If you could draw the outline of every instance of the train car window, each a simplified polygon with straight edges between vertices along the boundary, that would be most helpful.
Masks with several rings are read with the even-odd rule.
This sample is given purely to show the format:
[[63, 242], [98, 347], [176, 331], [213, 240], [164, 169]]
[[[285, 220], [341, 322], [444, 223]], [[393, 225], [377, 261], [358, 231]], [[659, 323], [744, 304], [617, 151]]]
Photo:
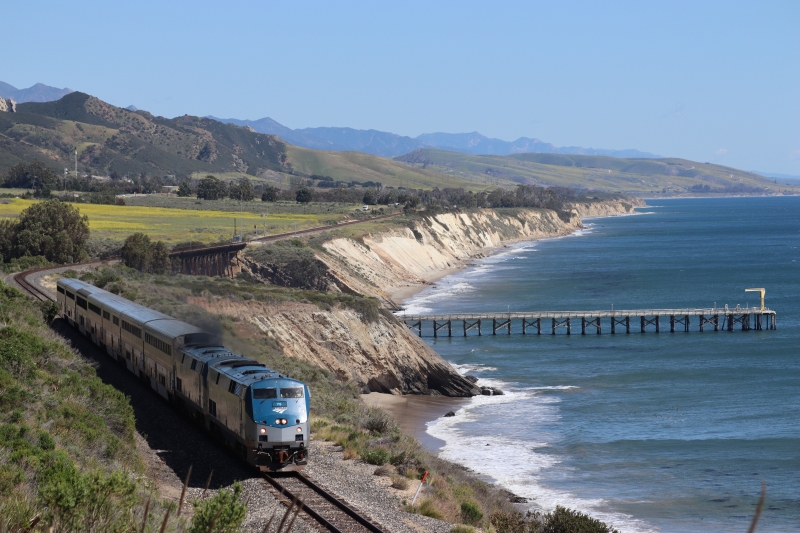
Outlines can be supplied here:
[[268, 399], [277, 398], [277, 389], [273, 388], [257, 388], [253, 390], [253, 399]]
[[216, 402], [212, 401], [214, 400], [209, 400], [209, 414], [212, 416], [216, 417], [217, 415], [216, 406]]
[[122, 323], [122, 328], [138, 338], [141, 338], [141, 329], [138, 327], [132, 325], [123, 320]]
[[87, 309], [87, 301], [84, 299], [80, 297], [78, 297], [77, 300], [77, 305], [85, 310]]
[[105, 311], [103, 311], [103, 317], [105, 320], [109, 320], [110, 319], [110, 315], [109, 312]]
[[229, 384], [228, 390], [230, 393], [234, 393], [236, 386], [236, 382], [235, 382], [231, 380]]
[[59, 286], [58, 285], [57, 290], [58, 292], [62, 294], [66, 293], [65, 292], [64, 288]]
[[196, 370], [197, 366], [197, 360], [193, 359], [192, 360], [190, 369], [192, 370]]
[[113, 315], [113, 320], [112, 320], [114, 325], [118, 326], [119, 325], [119, 321], [118, 317], [114, 316]]
[[88, 304], [88, 309], [99, 316], [100, 316], [102, 312], [100, 308], [96, 305], [90, 302]]
[[220, 374], [218, 371], [216, 378], [215, 384], [219, 384]]
[[75, 298], [73, 293], [67, 291], [65, 294], [69, 299], [73, 299]]
[[303, 388], [280, 388], [280, 398], [303, 398], [304, 396], [303, 392]]
[[145, 339], [147, 343], [155, 347], [166, 354], [172, 356], [172, 346], [169, 344], [146, 332], [145, 335]]
[[182, 392], [182, 379], [180, 378], [176, 378], [176, 388], [178, 392]]
[[186, 354], [184, 353], [183, 352], [181, 360], [181, 364], [183, 364], [184, 363]]

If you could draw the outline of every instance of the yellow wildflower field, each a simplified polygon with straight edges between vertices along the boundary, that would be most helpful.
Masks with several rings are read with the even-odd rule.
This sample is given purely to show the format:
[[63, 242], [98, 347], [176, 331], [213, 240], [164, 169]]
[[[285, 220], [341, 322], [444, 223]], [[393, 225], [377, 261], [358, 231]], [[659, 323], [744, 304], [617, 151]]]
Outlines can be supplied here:
[[[90, 204], [72, 204], [88, 217], [92, 237], [96, 237], [123, 240], [132, 233], [141, 232], [149, 235], [151, 239], [172, 242], [189, 241], [214, 242], [234, 236], [234, 219], [236, 219], [237, 233], [246, 236], [283, 233], [323, 225], [332, 216], [317, 214], [274, 214], [264, 215], [247, 212], [233, 212], [136, 206], [125, 206]], [[0, 218], [12, 218], [37, 201], [18, 199], [0, 200]]]

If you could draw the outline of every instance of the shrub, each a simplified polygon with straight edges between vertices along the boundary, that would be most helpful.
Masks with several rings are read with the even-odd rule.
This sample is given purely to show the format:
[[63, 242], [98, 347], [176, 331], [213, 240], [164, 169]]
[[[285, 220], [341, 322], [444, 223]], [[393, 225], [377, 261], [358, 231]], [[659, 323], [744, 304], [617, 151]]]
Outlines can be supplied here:
[[233, 486], [233, 490], [221, 489], [214, 497], [204, 501], [194, 503], [195, 513], [189, 531], [193, 533], [232, 533], [238, 531], [245, 518], [247, 509], [245, 505], [240, 499], [242, 492], [242, 485], [237, 481]]
[[384, 448], [373, 448], [375, 449], [367, 450], [362, 453], [362, 457], [367, 464], [379, 465], [383, 465], [389, 462], [390, 456], [390, 451]]
[[419, 508], [419, 514], [432, 518], [441, 520], [444, 516], [442, 514], [436, 506], [434, 500], [429, 498], [422, 501]]
[[521, 513], [515, 511], [513, 512], [496, 512], [491, 515], [490, 520], [491, 525], [495, 528], [496, 533], [518, 533], [523, 532], [527, 529], [525, 521]]
[[476, 531], [473, 527], [466, 525], [457, 525], [450, 529], [449, 533], [475, 533]]
[[463, 502], [460, 507], [461, 509], [461, 516], [464, 522], [470, 524], [474, 524], [478, 522], [483, 518], [483, 514], [478, 505], [472, 502]]
[[308, 203], [312, 201], [312, 191], [306, 187], [301, 187], [296, 194], [296, 201], [299, 203]]
[[394, 421], [387, 412], [379, 408], [372, 407], [364, 410], [360, 425], [369, 432], [378, 435], [383, 435], [390, 431], [394, 425]]
[[390, 487], [401, 490], [406, 490], [410, 487], [410, 482], [408, 478], [404, 476], [396, 475], [396, 474], [391, 476], [392, 483]]
[[578, 511], [558, 506], [555, 510], [544, 515], [540, 524], [535, 529], [531, 528], [533, 532], [538, 533], [618, 533], [617, 530], [598, 520]]

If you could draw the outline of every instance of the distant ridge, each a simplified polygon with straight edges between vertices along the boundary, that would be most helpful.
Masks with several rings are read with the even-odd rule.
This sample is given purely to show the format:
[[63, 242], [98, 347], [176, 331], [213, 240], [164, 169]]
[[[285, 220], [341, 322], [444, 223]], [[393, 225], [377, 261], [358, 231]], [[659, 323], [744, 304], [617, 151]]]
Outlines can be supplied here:
[[242, 126], [249, 126], [259, 133], [273, 134], [294, 145], [306, 148], [334, 151], [357, 151], [385, 157], [393, 157], [406, 154], [414, 150], [428, 148], [436, 148], [474, 155], [509, 155], [519, 153], [543, 153], [585, 155], [596, 155], [625, 158], [658, 158], [662, 156], [633, 149], [620, 150], [585, 148], [573, 146], [569, 147], [558, 147], [537, 139], [522, 137], [512, 142], [487, 137], [477, 132], [455, 134], [438, 132], [420, 135], [414, 138], [376, 130], [361, 130], [345, 127], [326, 127], [306, 128], [293, 130], [268, 117], [257, 120], [223, 119], [211, 116], [205, 118]]
[[7, 83], [0, 81], [0, 97], [14, 99], [17, 103], [34, 102], [49, 102], [58, 100], [74, 91], [68, 88], [61, 89], [38, 83], [26, 89], [19, 89]]

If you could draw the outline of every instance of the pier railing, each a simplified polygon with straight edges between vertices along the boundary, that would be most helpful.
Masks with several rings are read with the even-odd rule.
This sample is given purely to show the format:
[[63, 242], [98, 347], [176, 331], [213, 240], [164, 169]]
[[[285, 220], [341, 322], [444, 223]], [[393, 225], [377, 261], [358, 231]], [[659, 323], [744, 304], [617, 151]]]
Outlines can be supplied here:
[[535, 333], [542, 334], [543, 320], [549, 320], [549, 333], [554, 334], [563, 328], [567, 334], [572, 334], [573, 326], [579, 326], [572, 321], [580, 321], [581, 334], [586, 334], [588, 330], [601, 335], [603, 327], [603, 318], [609, 324], [611, 334], [616, 334], [618, 329], [631, 334], [631, 317], [635, 325], [637, 318], [639, 333], [650, 331], [661, 332], [661, 318], [669, 319], [669, 332], [690, 331], [690, 317], [698, 317], [698, 327], [701, 332], [707, 329], [734, 331], [739, 324], [741, 331], [776, 329], [776, 311], [767, 308], [755, 307], [725, 307], [703, 308], [615, 310], [504, 312], [490, 313], [415, 314], [399, 313], [395, 315], [411, 329], [417, 329], [419, 336], [423, 335], [423, 324], [431, 323], [433, 336], [438, 338], [441, 330], [446, 329], [446, 336], [452, 336], [453, 322], [462, 324], [464, 337], [472, 330], [483, 336], [483, 322], [491, 322], [491, 333], [495, 336], [499, 330], [511, 335], [515, 321], [519, 324], [518, 331], [523, 334]]

